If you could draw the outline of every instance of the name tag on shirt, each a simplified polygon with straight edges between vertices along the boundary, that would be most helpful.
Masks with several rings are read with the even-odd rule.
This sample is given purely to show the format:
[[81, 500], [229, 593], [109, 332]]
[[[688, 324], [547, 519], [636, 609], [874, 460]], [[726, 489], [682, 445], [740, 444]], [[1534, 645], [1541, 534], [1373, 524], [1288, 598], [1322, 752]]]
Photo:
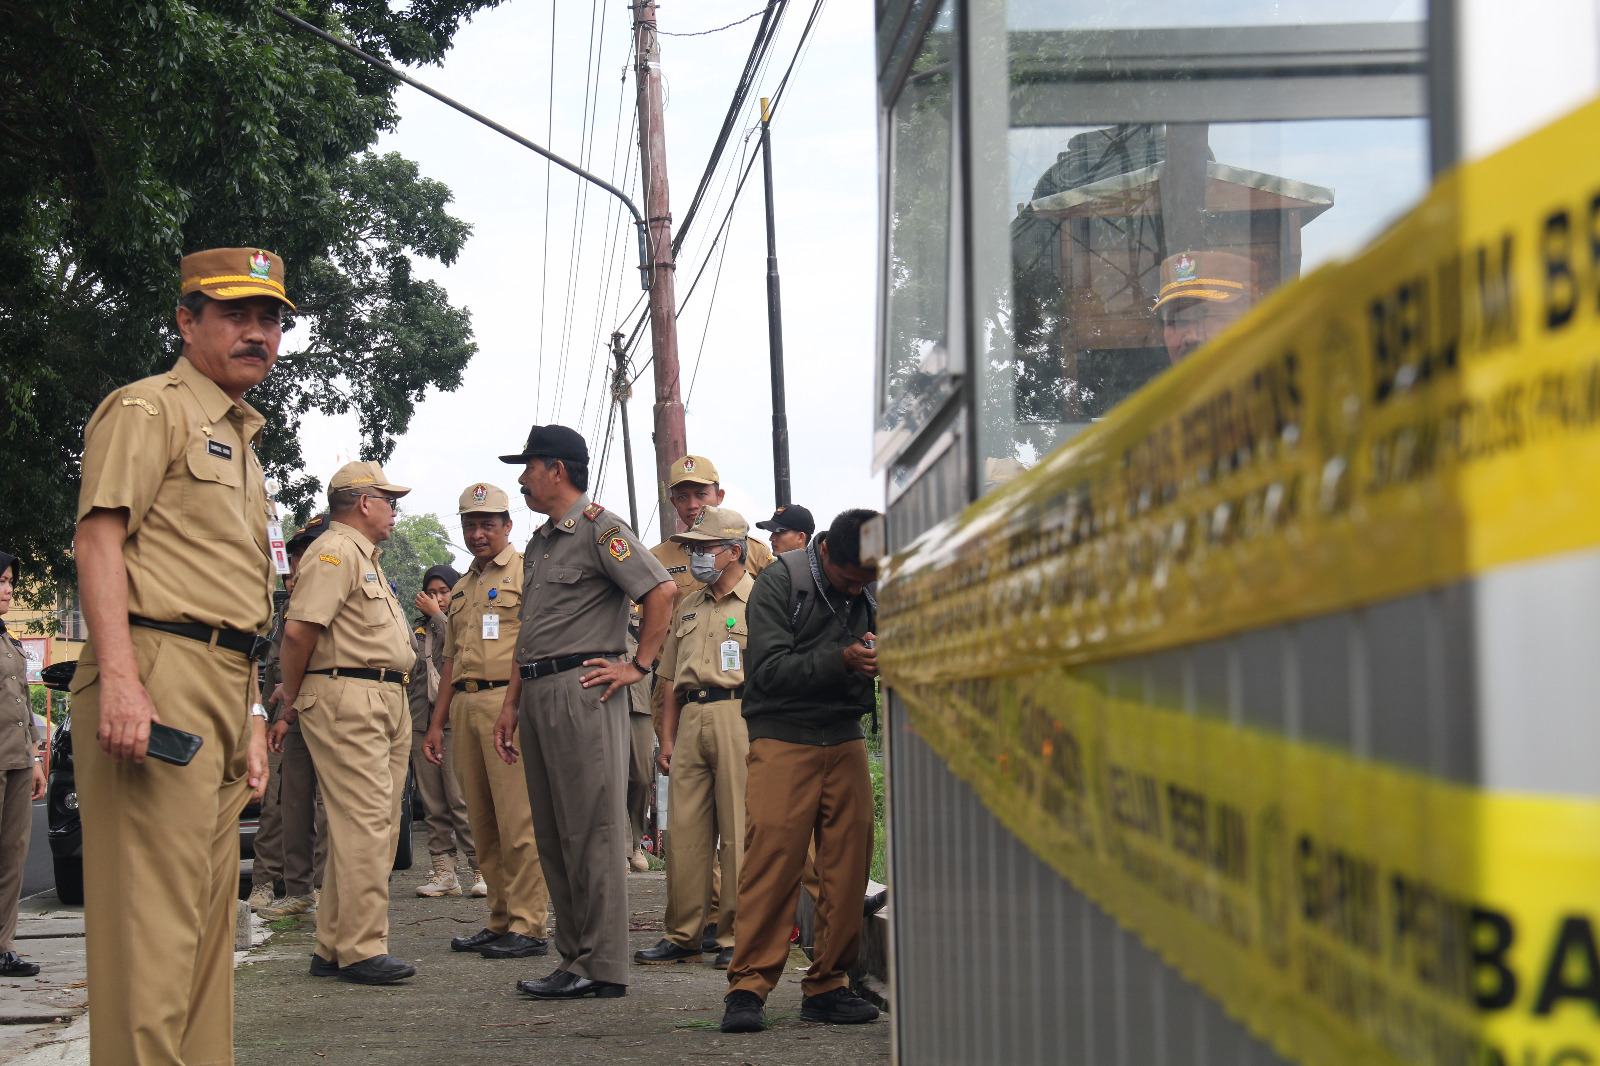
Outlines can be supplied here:
[[230, 446], [214, 440], [207, 440], [207, 450], [209, 454], [227, 460], [231, 461], [232, 455], [232, 450]]
[[269, 550], [276, 573], [286, 576], [290, 570], [281, 522], [275, 519], [268, 521], [266, 527]]
[[494, 640], [499, 638], [500, 621], [497, 613], [484, 613], [482, 617], [482, 639], [489, 640]]
[[721, 670], [726, 671], [737, 671], [742, 669], [741, 660], [741, 648], [737, 641], [731, 639], [720, 644], [721, 654]]

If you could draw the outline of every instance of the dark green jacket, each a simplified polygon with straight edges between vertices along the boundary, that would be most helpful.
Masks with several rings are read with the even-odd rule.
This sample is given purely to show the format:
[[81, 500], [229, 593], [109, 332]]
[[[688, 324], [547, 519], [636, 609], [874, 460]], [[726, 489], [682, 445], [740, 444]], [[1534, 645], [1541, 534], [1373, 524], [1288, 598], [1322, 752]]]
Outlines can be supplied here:
[[747, 606], [748, 637], [745, 694], [742, 707], [750, 739], [769, 738], [791, 743], [828, 746], [864, 738], [860, 718], [874, 709], [875, 693], [873, 681], [845, 668], [842, 652], [857, 636], [864, 636], [874, 624], [865, 594], [849, 600], [835, 588], [826, 589], [834, 606], [851, 630], [848, 634], [825, 604], [816, 601], [797, 633], [791, 630], [788, 616], [791, 596], [790, 573], [779, 557], [756, 578]]

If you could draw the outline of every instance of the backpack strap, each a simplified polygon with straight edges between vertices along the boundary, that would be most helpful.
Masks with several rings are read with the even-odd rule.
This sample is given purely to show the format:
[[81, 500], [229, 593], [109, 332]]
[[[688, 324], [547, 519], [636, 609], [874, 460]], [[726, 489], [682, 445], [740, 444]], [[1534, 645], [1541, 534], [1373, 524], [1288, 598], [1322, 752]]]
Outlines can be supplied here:
[[806, 549], [795, 549], [778, 555], [777, 559], [783, 563], [788, 571], [791, 588], [788, 611], [788, 620], [791, 632], [798, 634], [809, 618], [817, 597], [816, 585], [806, 558]]

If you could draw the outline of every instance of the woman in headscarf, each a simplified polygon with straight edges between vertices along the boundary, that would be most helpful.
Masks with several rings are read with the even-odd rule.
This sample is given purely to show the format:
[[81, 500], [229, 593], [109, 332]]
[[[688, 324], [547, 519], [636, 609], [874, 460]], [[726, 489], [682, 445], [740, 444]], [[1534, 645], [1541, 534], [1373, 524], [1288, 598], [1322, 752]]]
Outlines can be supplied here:
[[[417, 896], [460, 896], [464, 888], [470, 895], [482, 897], [488, 895], [478, 865], [464, 800], [454, 773], [448, 726], [446, 730], [446, 757], [442, 766], [432, 763], [423, 755], [423, 744], [437, 699], [444, 655], [446, 619], [452, 591], [461, 576], [450, 566], [442, 563], [427, 570], [414, 604], [422, 614], [412, 629], [418, 658], [412, 670], [409, 695], [413, 721], [412, 765], [426, 814], [432, 870], [430, 879], [416, 889]], [[467, 865], [464, 886], [458, 870], [458, 848]]]
[[46, 780], [39, 750], [40, 739], [33, 722], [27, 678], [27, 661], [20, 642], [6, 629], [3, 616], [10, 610], [19, 569], [16, 557], [0, 551], [0, 977], [37, 975], [40, 966], [24, 961], [15, 953], [15, 935], [25, 862], [31, 834], [32, 802], [45, 797]]

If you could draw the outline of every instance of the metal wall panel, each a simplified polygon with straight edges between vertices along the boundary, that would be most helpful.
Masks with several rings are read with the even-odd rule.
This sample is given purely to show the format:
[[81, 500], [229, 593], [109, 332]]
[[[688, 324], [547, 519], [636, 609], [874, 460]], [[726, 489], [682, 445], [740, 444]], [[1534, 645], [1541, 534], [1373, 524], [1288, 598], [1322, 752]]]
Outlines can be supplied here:
[[894, 1003], [897, 1061], [905, 1066], [1277, 1066], [1282, 1060], [1015, 839], [909, 726], [905, 710], [890, 694], [888, 797], [891, 813], [890, 861], [893, 889]]

